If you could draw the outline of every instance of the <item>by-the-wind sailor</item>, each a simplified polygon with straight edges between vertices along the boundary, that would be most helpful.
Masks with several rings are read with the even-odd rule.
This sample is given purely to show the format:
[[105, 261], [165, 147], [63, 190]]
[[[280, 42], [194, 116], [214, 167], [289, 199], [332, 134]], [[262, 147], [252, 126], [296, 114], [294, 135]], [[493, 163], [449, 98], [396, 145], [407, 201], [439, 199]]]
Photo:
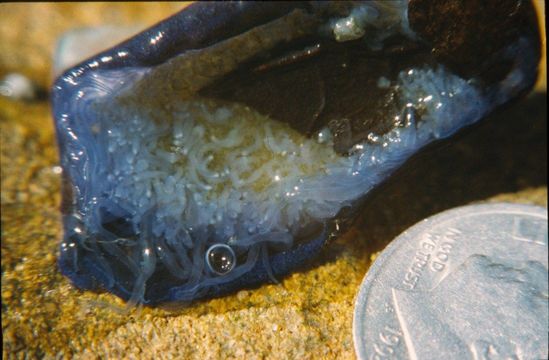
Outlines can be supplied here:
[[59, 262], [61, 270], [80, 289], [105, 289], [129, 301], [150, 304], [189, 300], [218, 295], [288, 273], [316, 253], [336, 229], [343, 214], [419, 149], [481, 119], [495, 108], [526, 92], [535, 81], [539, 56], [539, 38], [533, 6], [527, 1], [449, 2], [413, 1], [371, 1], [367, 2], [275, 2], [196, 3], [137, 36], [66, 71], [53, 85], [53, 106], [63, 171], [63, 215], [65, 230]]

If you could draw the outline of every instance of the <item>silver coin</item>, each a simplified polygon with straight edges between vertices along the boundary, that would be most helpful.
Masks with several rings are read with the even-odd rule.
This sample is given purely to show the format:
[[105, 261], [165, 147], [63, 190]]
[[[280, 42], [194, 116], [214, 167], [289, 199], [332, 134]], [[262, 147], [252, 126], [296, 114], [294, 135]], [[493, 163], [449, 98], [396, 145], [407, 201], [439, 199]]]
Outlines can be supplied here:
[[356, 353], [359, 359], [547, 359], [549, 309], [548, 304], [548, 226], [546, 209], [533, 206], [513, 204], [488, 204], [467, 206], [449, 210], [422, 221], [400, 235], [378, 257], [363, 281], [355, 305], [353, 332]]

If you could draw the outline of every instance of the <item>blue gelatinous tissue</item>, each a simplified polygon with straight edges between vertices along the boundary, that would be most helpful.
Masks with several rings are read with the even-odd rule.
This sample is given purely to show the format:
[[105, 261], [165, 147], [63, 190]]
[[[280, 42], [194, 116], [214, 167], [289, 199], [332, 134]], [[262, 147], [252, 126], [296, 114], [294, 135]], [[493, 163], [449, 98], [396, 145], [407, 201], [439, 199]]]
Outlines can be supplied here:
[[[516, 31], [486, 34], [499, 41], [489, 55], [478, 56], [479, 43], [463, 46], [463, 36], [447, 36], [449, 43], [441, 43], [412, 7], [421, 8], [421, 1], [377, 1], [369, 2], [196, 3], [146, 31], [66, 71], [54, 84], [52, 100], [63, 172], [63, 217], [65, 233], [60, 249], [59, 268], [79, 289], [105, 289], [132, 303], [154, 304], [186, 301], [215, 296], [283, 276], [313, 257], [341, 226], [361, 199], [424, 145], [448, 137], [529, 89], [535, 80], [539, 55], [537, 28], [530, 26], [531, 4], [525, 3], [511, 16], [518, 16]], [[462, 46], [463, 60], [452, 56], [452, 40]]]

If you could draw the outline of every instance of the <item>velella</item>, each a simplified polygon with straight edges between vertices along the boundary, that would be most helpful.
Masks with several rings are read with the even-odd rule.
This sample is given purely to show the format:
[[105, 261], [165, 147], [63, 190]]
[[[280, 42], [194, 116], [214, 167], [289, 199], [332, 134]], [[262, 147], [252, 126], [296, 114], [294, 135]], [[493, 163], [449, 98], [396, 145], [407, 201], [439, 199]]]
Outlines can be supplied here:
[[539, 39], [534, 11], [529, 2], [502, 2], [498, 4], [438, 7], [427, 1], [372, 1], [364, 2], [259, 2], [195, 3], [148, 30], [67, 70], [54, 84], [52, 100], [63, 174], [63, 218], [65, 234], [60, 246], [59, 268], [79, 289], [104, 289], [132, 303], [156, 304], [187, 301], [219, 295], [284, 276], [311, 258], [352, 219], [364, 198], [414, 154], [430, 144], [445, 139], [528, 91], [535, 82], [539, 57]]

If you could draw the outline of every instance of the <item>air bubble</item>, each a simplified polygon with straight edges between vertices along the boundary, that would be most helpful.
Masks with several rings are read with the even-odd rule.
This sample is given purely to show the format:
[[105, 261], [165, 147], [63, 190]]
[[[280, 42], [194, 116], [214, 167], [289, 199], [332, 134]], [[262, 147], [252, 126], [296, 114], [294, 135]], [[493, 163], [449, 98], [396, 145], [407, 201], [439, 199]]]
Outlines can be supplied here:
[[223, 244], [214, 244], [206, 251], [205, 258], [206, 263], [210, 271], [218, 275], [224, 275], [232, 271], [236, 264], [236, 256], [234, 252], [230, 246]]

